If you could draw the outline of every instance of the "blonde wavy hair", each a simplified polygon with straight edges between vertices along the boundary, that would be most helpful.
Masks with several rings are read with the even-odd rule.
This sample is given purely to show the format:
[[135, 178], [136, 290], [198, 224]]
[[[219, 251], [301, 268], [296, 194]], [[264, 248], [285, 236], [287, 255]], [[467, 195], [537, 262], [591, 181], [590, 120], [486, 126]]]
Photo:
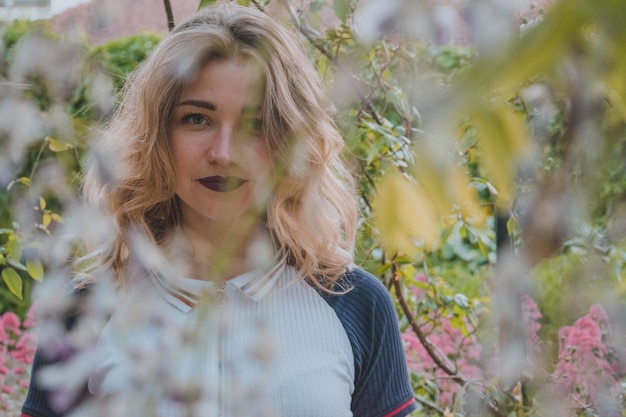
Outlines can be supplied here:
[[167, 36], [128, 79], [119, 106], [99, 136], [97, 144], [119, 159], [124, 168], [113, 182], [103, 175], [102, 163], [87, 163], [83, 185], [83, 195], [86, 202], [107, 209], [112, 213], [117, 229], [113, 241], [99, 251], [99, 265], [112, 269], [121, 284], [125, 279], [129, 255], [129, 230], [139, 229], [159, 246], [179, 223], [181, 214], [173, 186], [174, 174], [168, 138], [168, 126], [173, 109], [183, 89], [205, 65], [213, 60], [241, 57], [252, 58], [265, 70], [265, 93], [261, 112], [262, 128], [276, 168], [281, 173], [267, 207], [266, 224], [278, 246], [301, 275], [319, 289], [331, 291], [336, 281], [352, 263], [357, 217], [356, 193], [352, 176], [345, 166], [341, 155], [344, 143], [333, 121], [334, 109], [324, 90], [321, 80], [298, 40], [298, 36], [261, 11], [231, 4], [218, 4], [201, 10], [184, 21]]

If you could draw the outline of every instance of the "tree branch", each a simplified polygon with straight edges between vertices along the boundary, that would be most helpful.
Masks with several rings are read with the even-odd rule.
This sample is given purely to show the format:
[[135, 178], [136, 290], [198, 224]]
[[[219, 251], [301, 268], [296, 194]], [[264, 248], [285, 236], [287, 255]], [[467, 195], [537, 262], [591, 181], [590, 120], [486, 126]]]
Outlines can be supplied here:
[[[287, 1], [288, 10], [293, 21], [298, 30], [306, 39], [309, 43], [332, 63], [336, 64], [336, 58], [323, 46], [319, 40], [314, 37], [310, 29], [302, 25], [300, 20], [291, 3], [292, 2]], [[359, 97], [362, 102], [371, 113], [372, 116], [376, 123], [382, 126], [382, 118], [371, 101], [369, 99], [360, 89], [356, 89]], [[356, 80], [363, 82], [353, 75], [352, 75]]]
[[175, 28], [175, 23], [171, 6], [170, 0], [163, 0], [166, 14], [167, 18], [168, 30], [171, 31]]
[[497, 409], [496, 405], [490, 402], [486, 402], [484, 393], [477, 389], [471, 382], [466, 379], [460, 371], [445, 358], [443, 358], [435, 351], [437, 349], [421, 330], [404, 297], [399, 279], [397, 279], [397, 264], [392, 261], [392, 278], [396, 296], [401, 308], [407, 319], [410, 325], [428, 354], [438, 367], [448, 374], [452, 380], [463, 387], [470, 395], [474, 395], [483, 402], [488, 413], [495, 417], [504, 417]]
[[454, 381], [461, 385], [466, 385], [467, 381], [457, 368], [446, 359], [448, 358], [443, 358], [436, 352], [436, 348], [430, 341], [422, 331], [419, 325], [416, 321], [404, 297], [400, 283], [400, 280], [396, 278], [397, 265], [393, 261], [392, 265], [393, 277], [393, 284], [397, 298], [402, 310], [406, 317], [412, 329], [431, 358], [439, 368], [440, 368], [447, 374], [451, 376]]

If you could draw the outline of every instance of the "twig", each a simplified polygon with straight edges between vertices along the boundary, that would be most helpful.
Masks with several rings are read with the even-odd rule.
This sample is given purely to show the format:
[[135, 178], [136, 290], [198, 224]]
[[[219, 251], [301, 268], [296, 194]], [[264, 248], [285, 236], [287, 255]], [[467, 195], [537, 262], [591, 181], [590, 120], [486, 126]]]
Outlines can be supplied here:
[[434, 403], [418, 395], [415, 395], [414, 397], [416, 401], [436, 411], [440, 414], [443, 415], [445, 411], [445, 410], [440, 407]]
[[439, 368], [440, 368], [447, 374], [451, 376], [453, 380], [461, 385], [467, 384], [466, 380], [462, 374], [447, 359], [443, 358], [435, 351], [435, 347], [425, 335], [416, 321], [404, 297], [400, 283], [400, 280], [395, 278], [397, 267], [394, 261], [392, 264], [393, 277], [393, 284], [397, 298], [402, 310], [406, 317], [412, 329], [431, 358]]
[[168, 30], [171, 31], [175, 28], [175, 24], [174, 18], [171, 6], [170, 0], [163, 0], [166, 14], [167, 18]]
[[265, 8], [257, 1], [259, 0], [252, 0], [252, 2], [259, 11], [264, 12], [265, 12]]
[[[397, 265], [392, 259], [392, 278], [396, 296], [403, 312], [409, 323], [412, 329], [415, 333], [428, 354], [438, 367], [448, 374], [453, 381], [460, 385], [471, 395], [477, 396], [481, 401], [485, 401], [485, 397], [484, 393], [477, 389], [472, 381], [468, 381], [459, 370], [454, 367], [446, 358], [442, 358], [436, 351], [436, 347], [432, 344], [421, 330], [404, 297], [399, 279], [397, 279]], [[490, 402], [485, 402], [485, 407], [489, 414], [495, 417], [504, 417], [497, 409], [496, 405]]]
[[[308, 42], [332, 63], [336, 64], [336, 57], [332, 54], [321, 44], [319, 40], [313, 37], [310, 29], [303, 26], [300, 21], [290, 1], [287, 1], [288, 8], [291, 18], [301, 34], [305, 37]], [[371, 113], [377, 124], [382, 125], [382, 118], [371, 101], [361, 91], [357, 89], [357, 93], [360, 99]]]

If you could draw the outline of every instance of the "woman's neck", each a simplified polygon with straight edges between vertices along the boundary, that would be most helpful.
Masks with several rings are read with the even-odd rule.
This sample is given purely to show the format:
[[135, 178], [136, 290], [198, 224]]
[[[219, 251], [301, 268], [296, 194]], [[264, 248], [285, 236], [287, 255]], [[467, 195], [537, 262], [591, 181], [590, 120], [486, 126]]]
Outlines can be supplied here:
[[250, 270], [253, 266], [251, 260], [250, 251], [252, 244], [259, 235], [262, 228], [254, 222], [244, 219], [238, 219], [237, 221], [225, 222], [212, 222], [206, 225], [191, 224], [183, 222], [179, 228], [180, 238], [175, 240], [184, 242], [185, 247], [186, 276], [191, 278], [214, 281], [216, 285], [221, 286], [228, 280]]

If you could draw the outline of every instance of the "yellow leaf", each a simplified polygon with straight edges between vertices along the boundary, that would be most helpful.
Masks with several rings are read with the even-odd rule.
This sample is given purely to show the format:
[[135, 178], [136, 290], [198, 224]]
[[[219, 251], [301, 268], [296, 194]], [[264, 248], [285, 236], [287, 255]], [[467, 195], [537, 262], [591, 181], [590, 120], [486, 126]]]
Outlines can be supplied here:
[[490, 180], [497, 190], [499, 195], [498, 204], [505, 206], [511, 201], [513, 181], [516, 171], [518, 160], [528, 147], [528, 138], [526, 125], [518, 116], [514, 114], [505, 106], [497, 107], [489, 105], [480, 106], [474, 111], [473, 118], [479, 133], [479, 145], [482, 156], [482, 161], [487, 171]]
[[2, 276], [3, 280], [9, 289], [11, 293], [15, 295], [18, 299], [23, 300], [22, 291], [22, 280], [18, 273], [11, 267], [7, 267], [2, 270]]
[[47, 137], [46, 140], [48, 144], [50, 150], [54, 152], [60, 152], [65, 151], [73, 147], [71, 144], [61, 141], [55, 139], [51, 137]]
[[50, 214], [48, 213], [44, 213], [42, 217], [42, 222], [43, 226], [47, 228], [50, 224], [52, 219]]
[[464, 217], [470, 219], [474, 224], [484, 225], [486, 221], [487, 216], [480, 204], [476, 190], [470, 185], [470, 181], [467, 175], [465, 174], [460, 166], [452, 166], [448, 174], [448, 185], [455, 201], [460, 208]]
[[[607, 87], [608, 94], [611, 102], [619, 114], [622, 120], [626, 120], [626, 80], [624, 76], [626, 72], [626, 59], [622, 59], [615, 62], [613, 70], [606, 75], [605, 83]], [[621, 48], [621, 50], [616, 48], [616, 53], [622, 53], [626, 52], [626, 48]], [[624, 57], [624, 55], [617, 55], [620, 57]]]
[[30, 276], [34, 279], [38, 281], [43, 281], [44, 272], [42, 264], [39, 259], [26, 260], [26, 268]]
[[62, 217], [59, 214], [55, 213], [51, 213], [50, 215], [53, 221], [57, 222], [58, 223], [63, 223], [64, 221]]
[[39, 204], [40, 208], [42, 211], [45, 210], [46, 206], [46, 202], [44, 198], [43, 197], [39, 197]]
[[553, 7], [541, 23], [532, 28], [517, 41], [506, 49], [506, 54], [501, 62], [485, 62], [485, 66], [476, 68], [476, 72], [481, 74], [507, 97], [512, 95], [530, 78], [539, 74], [553, 71], [556, 65], [569, 50], [579, 42], [581, 32], [589, 18], [568, 0]]
[[511, 393], [518, 403], [522, 404], [523, 402], [523, 393], [522, 386], [520, 382], [516, 382], [518, 383], [515, 386], [511, 391]]
[[421, 244], [426, 249], [432, 251], [436, 246], [439, 236], [438, 219], [437, 212], [432, 202], [423, 190], [416, 184], [397, 171], [391, 171], [386, 174], [381, 181], [374, 204], [375, 210], [375, 222], [380, 231], [384, 243], [390, 250], [413, 255], [421, 253]]
[[30, 184], [31, 183], [30, 178], [26, 177], [21, 177], [17, 179], [12, 181], [11, 181], [7, 187], [7, 191], [8, 191], [17, 183], [19, 183], [28, 187]]
[[417, 157], [413, 172], [419, 184], [428, 195], [438, 212], [443, 215], [451, 211], [453, 202], [447, 190], [447, 182], [446, 184], [447, 173], [450, 168], [451, 162], [449, 159], [443, 158], [424, 144], [418, 144], [415, 149], [415, 153]]
[[450, 213], [454, 205], [460, 207], [464, 217], [470, 218], [473, 222], [482, 224], [486, 220], [486, 216], [479, 203], [477, 194], [474, 188], [470, 186], [470, 179], [459, 164], [445, 153], [445, 157], [437, 157], [427, 146], [417, 145], [415, 152], [418, 158], [413, 171], [416, 178], [435, 206], [439, 216], [444, 216]]

